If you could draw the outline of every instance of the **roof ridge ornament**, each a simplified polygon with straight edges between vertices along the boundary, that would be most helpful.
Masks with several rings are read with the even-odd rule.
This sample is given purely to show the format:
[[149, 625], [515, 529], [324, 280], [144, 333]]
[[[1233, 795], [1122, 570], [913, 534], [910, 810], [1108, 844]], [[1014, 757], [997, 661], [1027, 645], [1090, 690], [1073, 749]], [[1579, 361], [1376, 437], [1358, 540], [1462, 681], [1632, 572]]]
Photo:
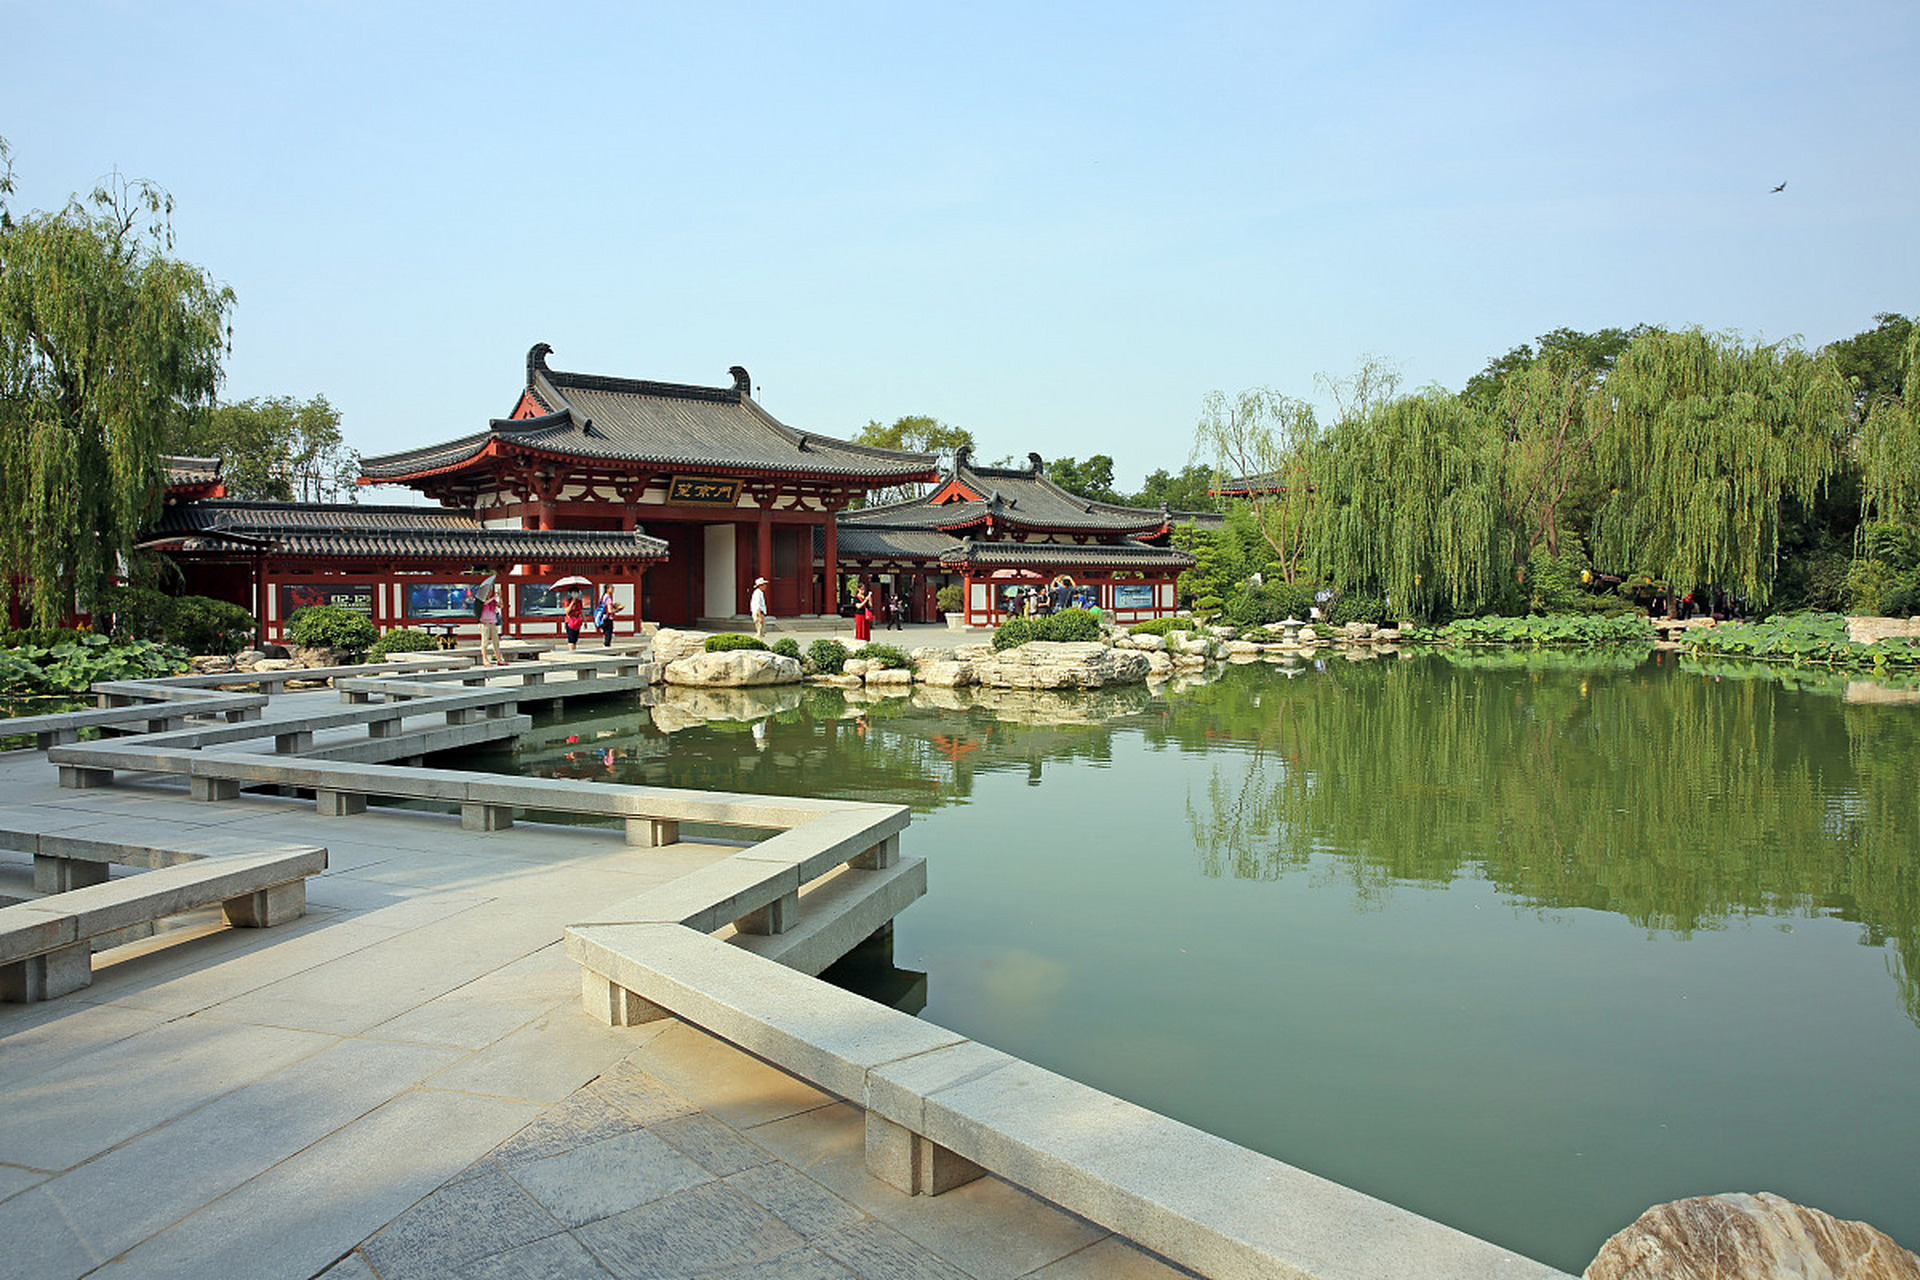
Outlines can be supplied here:
[[1028, 456], [1031, 473], [1037, 477], [1043, 476], [1045, 472], [1045, 465], [1041, 454], [1037, 452], [1029, 452]]
[[546, 363], [546, 356], [554, 350], [549, 343], [540, 342], [533, 345], [528, 352], [526, 364], [528, 386], [534, 383], [537, 374], [551, 372]]
[[743, 397], [750, 397], [752, 389], [750, 376], [745, 368], [739, 365], [733, 365], [728, 371], [733, 379], [733, 389]]

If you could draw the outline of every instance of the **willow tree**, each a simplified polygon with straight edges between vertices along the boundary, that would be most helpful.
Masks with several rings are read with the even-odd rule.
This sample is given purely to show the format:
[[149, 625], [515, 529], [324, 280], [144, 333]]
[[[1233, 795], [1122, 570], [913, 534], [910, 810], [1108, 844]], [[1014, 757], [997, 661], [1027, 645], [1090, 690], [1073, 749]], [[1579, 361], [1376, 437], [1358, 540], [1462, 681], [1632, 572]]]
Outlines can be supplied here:
[[1342, 423], [1315, 459], [1312, 535], [1321, 566], [1342, 588], [1384, 591], [1402, 616], [1425, 619], [1443, 611], [1473, 612], [1491, 605], [1506, 586], [1512, 539], [1502, 509], [1501, 430], [1493, 417], [1456, 397], [1436, 390], [1379, 404], [1364, 417]]
[[1851, 392], [1832, 359], [1788, 345], [1754, 346], [1697, 330], [1645, 333], [1621, 356], [1605, 385], [1595, 411], [1610, 415], [1595, 457], [1608, 490], [1598, 509], [1593, 528], [1596, 557], [1615, 565], [1638, 567], [1679, 587], [1712, 586], [1764, 605], [1772, 594], [1783, 498], [1811, 504], [1840, 464], [1852, 407]]
[[1869, 405], [1857, 439], [1857, 459], [1861, 480], [1864, 517], [1894, 522], [1920, 531], [1920, 390], [1920, 326], [1915, 326], [1906, 345], [1901, 383], [1904, 395], [1881, 394]]
[[1606, 424], [1606, 415], [1594, 412], [1594, 391], [1602, 375], [1591, 367], [1542, 359], [1510, 371], [1490, 399], [1503, 430], [1502, 454], [1504, 503], [1513, 537], [1515, 559], [1523, 565], [1541, 542], [1555, 558], [1561, 554], [1563, 536], [1583, 528], [1597, 485], [1593, 454]]
[[1272, 551], [1277, 572], [1290, 584], [1301, 575], [1307, 548], [1311, 462], [1319, 431], [1311, 405], [1266, 388], [1253, 388], [1230, 399], [1220, 390], [1207, 395], [1196, 430], [1194, 456], [1210, 460], [1224, 481], [1222, 491], [1244, 499], [1262, 538]]
[[9, 187], [0, 187], [0, 511], [0, 549], [37, 625], [56, 625], [78, 601], [87, 607], [121, 570], [161, 494], [160, 454], [176, 419], [210, 406], [218, 384], [232, 294], [197, 268], [171, 258], [170, 197], [150, 184], [114, 182], [56, 212], [28, 214], [16, 222], [4, 206]]

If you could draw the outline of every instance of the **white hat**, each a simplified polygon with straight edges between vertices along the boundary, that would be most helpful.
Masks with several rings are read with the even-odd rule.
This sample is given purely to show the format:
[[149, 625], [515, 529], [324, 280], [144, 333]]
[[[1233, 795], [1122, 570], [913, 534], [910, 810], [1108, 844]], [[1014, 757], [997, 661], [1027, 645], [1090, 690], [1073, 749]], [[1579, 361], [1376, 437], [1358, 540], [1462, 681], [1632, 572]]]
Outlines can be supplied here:
[[755, 586], [768, 585], [768, 580], [763, 577], [755, 578]]

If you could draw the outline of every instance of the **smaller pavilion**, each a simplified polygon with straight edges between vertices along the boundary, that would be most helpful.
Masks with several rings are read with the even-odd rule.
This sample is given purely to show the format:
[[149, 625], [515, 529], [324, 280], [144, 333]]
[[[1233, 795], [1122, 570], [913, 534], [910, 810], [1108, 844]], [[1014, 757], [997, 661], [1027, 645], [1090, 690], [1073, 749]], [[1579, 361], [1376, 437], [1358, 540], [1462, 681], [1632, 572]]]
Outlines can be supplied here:
[[884, 577], [907, 599], [914, 618], [932, 618], [937, 585], [955, 578], [963, 584], [964, 617], [967, 626], [996, 626], [1009, 614], [1015, 595], [1065, 577], [1093, 594], [1094, 601], [1115, 623], [1132, 623], [1177, 612], [1177, 576], [1197, 563], [1192, 555], [1168, 546], [1173, 522], [1170, 512], [1094, 501], [1069, 493], [1047, 479], [1041, 455], [1029, 453], [1029, 467], [1017, 469], [974, 466], [965, 447], [956, 453], [951, 473], [926, 497], [841, 514], [837, 554], [843, 566], [866, 577]]
[[169, 503], [141, 546], [164, 552], [182, 568], [185, 592], [231, 601], [248, 609], [260, 622], [263, 639], [280, 640], [295, 608], [328, 603], [361, 612], [379, 627], [445, 628], [476, 633], [470, 594], [480, 579], [491, 573], [502, 587], [503, 630], [512, 635], [557, 635], [566, 600], [552, 585], [558, 577], [577, 574], [612, 590], [620, 607], [615, 634], [636, 634], [644, 573], [667, 557], [665, 542], [634, 531], [567, 531], [488, 528], [473, 512], [430, 507], [300, 503], [207, 498]]

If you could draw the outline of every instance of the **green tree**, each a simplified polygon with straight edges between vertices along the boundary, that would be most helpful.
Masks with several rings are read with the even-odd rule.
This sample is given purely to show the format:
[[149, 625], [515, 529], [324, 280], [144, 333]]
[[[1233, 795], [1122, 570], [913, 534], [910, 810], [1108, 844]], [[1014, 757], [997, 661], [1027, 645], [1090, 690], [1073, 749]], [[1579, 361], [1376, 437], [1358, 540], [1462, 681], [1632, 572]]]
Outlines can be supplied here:
[[1609, 489], [1598, 510], [1593, 530], [1595, 556], [1603, 565], [1638, 566], [1678, 587], [1724, 588], [1762, 607], [1770, 600], [1776, 568], [1783, 499], [1811, 504], [1840, 465], [1852, 407], [1851, 391], [1831, 355], [1814, 356], [1789, 345], [1755, 346], [1696, 330], [1642, 334], [1621, 357], [1604, 385], [1600, 410], [1612, 417], [1597, 449], [1596, 463]]
[[1057, 458], [1046, 465], [1047, 477], [1056, 485], [1070, 493], [1089, 500], [1119, 504], [1122, 500], [1113, 487], [1113, 458], [1103, 454], [1095, 454], [1082, 462], [1070, 457]]
[[1920, 377], [1920, 326], [1909, 326], [1901, 367], [1892, 384], [1902, 389], [1879, 395], [1868, 412], [1857, 439], [1857, 459], [1860, 475], [1864, 513], [1869, 520], [1889, 521], [1920, 531], [1920, 407], [1912, 394], [1900, 394]]
[[1243, 497], [1255, 526], [1274, 555], [1277, 570], [1289, 584], [1301, 576], [1307, 555], [1311, 490], [1310, 471], [1320, 432], [1311, 405], [1267, 388], [1252, 388], [1230, 398], [1218, 390], [1207, 395], [1195, 433], [1194, 455], [1212, 459], [1214, 467], [1225, 479], [1224, 487]]
[[[853, 442], [873, 447], [940, 454], [949, 462], [959, 448], [975, 448], [975, 441], [970, 431], [924, 415], [910, 415], [897, 418], [891, 425], [872, 420], [853, 437]], [[923, 496], [927, 486], [912, 483], [874, 491], [866, 501], [881, 504]]]
[[1444, 612], [1467, 613], [1485, 609], [1506, 590], [1512, 561], [1511, 538], [1503, 507], [1500, 427], [1493, 416], [1452, 395], [1434, 390], [1380, 403], [1364, 416], [1343, 422], [1316, 456], [1313, 470], [1312, 541], [1323, 568], [1343, 590], [1385, 593], [1399, 617], [1425, 619]]
[[359, 454], [343, 444], [338, 414], [322, 394], [305, 401], [289, 397], [254, 399], [215, 408], [210, 414], [179, 420], [167, 447], [170, 453], [223, 457], [222, 479], [234, 496], [249, 499], [316, 502], [355, 499]]
[[1164, 468], [1157, 469], [1145, 477], [1141, 491], [1129, 500], [1129, 505], [1152, 508], [1164, 505], [1176, 512], [1211, 512], [1223, 510], [1221, 499], [1213, 493], [1218, 477], [1211, 465], [1189, 463], [1178, 474], [1170, 473]]
[[1537, 337], [1538, 347], [1523, 343], [1489, 362], [1483, 370], [1470, 379], [1462, 393], [1464, 397], [1485, 407], [1492, 407], [1499, 399], [1502, 387], [1509, 376], [1543, 362], [1559, 370], [1585, 369], [1602, 380], [1620, 356], [1637, 338], [1654, 331], [1652, 326], [1641, 324], [1628, 329], [1606, 328], [1590, 333], [1562, 327]]
[[1912, 319], [1897, 313], [1880, 313], [1875, 316], [1876, 327], [1827, 345], [1823, 352], [1833, 357], [1840, 371], [1854, 387], [1860, 413], [1863, 419], [1882, 398], [1902, 398], [1908, 385], [1912, 363], [1907, 354], [1916, 327]]
[[7, 565], [27, 579], [26, 602], [36, 625], [53, 626], [78, 602], [89, 607], [132, 556], [135, 539], [161, 498], [160, 453], [179, 422], [206, 411], [220, 383], [233, 294], [199, 268], [170, 257], [172, 200], [152, 184], [109, 178], [83, 202], [77, 196], [58, 212], [34, 212], [16, 221], [4, 204], [12, 189], [12, 171], [0, 142], [0, 418], [0, 543]]
[[1586, 527], [1599, 492], [1593, 454], [1609, 418], [1594, 411], [1598, 371], [1579, 363], [1540, 359], [1508, 372], [1488, 407], [1502, 427], [1503, 494], [1517, 564], [1526, 564], [1542, 542], [1551, 556], [1561, 556], [1563, 537]]

